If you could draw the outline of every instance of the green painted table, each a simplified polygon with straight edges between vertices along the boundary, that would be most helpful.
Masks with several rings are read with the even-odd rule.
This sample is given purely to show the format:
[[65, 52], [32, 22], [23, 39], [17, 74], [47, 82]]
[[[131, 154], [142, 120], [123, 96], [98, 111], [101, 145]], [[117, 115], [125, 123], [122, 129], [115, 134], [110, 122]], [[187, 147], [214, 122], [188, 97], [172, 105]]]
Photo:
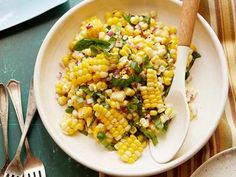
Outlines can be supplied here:
[[[29, 84], [33, 74], [34, 66], [37, 54], [41, 44], [47, 33], [55, 22], [68, 10], [73, 6], [79, 3], [82, 0], [71, 0], [39, 16], [24, 23], [11, 28], [0, 33], [0, 82], [6, 84], [9, 79], [13, 78], [21, 81], [22, 87], [22, 98], [24, 115], [26, 111], [27, 99]], [[46, 168], [47, 177], [92, 177], [99, 176], [97, 172], [91, 170], [76, 162], [72, 159], [59, 148], [50, 137], [42, 123], [38, 114], [36, 114], [32, 124], [29, 135], [29, 140], [34, 154], [42, 160]], [[13, 157], [21, 135], [19, 127], [12, 104], [10, 102], [9, 113], [9, 141], [10, 157]], [[0, 167], [2, 167], [4, 161], [2, 137], [2, 133], [0, 133]]]

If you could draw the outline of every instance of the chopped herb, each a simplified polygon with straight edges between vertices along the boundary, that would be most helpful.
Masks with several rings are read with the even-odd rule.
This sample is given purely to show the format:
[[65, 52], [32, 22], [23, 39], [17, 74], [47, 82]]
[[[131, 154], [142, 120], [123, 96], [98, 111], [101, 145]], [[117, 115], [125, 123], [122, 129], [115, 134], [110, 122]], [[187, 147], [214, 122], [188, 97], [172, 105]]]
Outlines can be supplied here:
[[145, 56], [143, 59], [143, 67], [147, 69], [154, 69], [153, 65], [150, 63], [150, 60], [148, 56]]
[[201, 56], [198, 52], [194, 51], [192, 54], [193, 58], [189, 64], [189, 65], [186, 69], [185, 79], [187, 79], [188, 78], [190, 74], [190, 70], [192, 67], [196, 59], [201, 57]]
[[147, 23], [150, 28], [151, 18], [152, 17], [147, 16], [143, 16], [143, 22]]
[[94, 111], [93, 113], [93, 118], [91, 122], [88, 127], [91, 127], [95, 121], [96, 120], [96, 116], [94, 115]]
[[157, 136], [154, 134], [156, 133], [154, 133], [150, 130], [144, 129], [146, 128], [141, 127], [140, 129], [139, 127], [140, 132], [142, 132], [144, 136], [145, 136], [150, 139], [151, 139], [151, 140], [153, 144], [153, 145], [157, 145], [158, 141]]
[[137, 72], [135, 73], [138, 73], [139, 74], [142, 70], [138, 64], [137, 62], [131, 62], [130, 66]]
[[143, 59], [143, 64], [144, 66], [148, 65], [150, 61], [148, 56], [145, 56]]
[[155, 124], [156, 128], [160, 130], [165, 133], [167, 131], [169, 123], [168, 121], [164, 123], [162, 122], [160, 118], [158, 118], [155, 122]]
[[169, 125], [170, 122], [168, 121], [164, 123], [164, 131], [167, 132]]
[[115, 78], [113, 76], [110, 82], [112, 85], [113, 86], [120, 87], [122, 88], [127, 87], [131, 85], [131, 83], [135, 82], [139, 83], [142, 82], [142, 78], [136, 75], [133, 75], [127, 79]]
[[108, 103], [104, 102], [101, 104], [101, 105], [105, 107], [106, 109], [110, 109], [110, 105]]
[[165, 91], [164, 96], [167, 96], [169, 92], [170, 88], [170, 86], [168, 86], [164, 89]]
[[74, 108], [73, 106], [68, 106], [65, 110], [65, 112], [71, 114], [73, 112]]
[[141, 102], [139, 100], [135, 95], [131, 100], [130, 102], [129, 100], [129, 102], [127, 106], [127, 107], [130, 112], [134, 112], [137, 111], [139, 106], [137, 105]]
[[131, 17], [133, 17], [129, 14], [124, 14], [123, 17], [130, 25], [135, 25], [131, 23]]
[[99, 97], [100, 98], [102, 102], [103, 101], [105, 100], [105, 96], [101, 93], [97, 92], [94, 92], [93, 96], [92, 94], [92, 98], [96, 101]]
[[138, 105], [134, 103], [129, 102], [127, 106], [127, 107], [130, 112], [134, 112], [138, 110]]
[[117, 25], [116, 25], [114, 29], [114, 32], [117, 33], [115, 34], [120, 33], [122, 27]]
[[83, 92], [92, 97], [94, 94], [94, 92], [90, 91], [88, 87], [84, 86], [82, 86], [79, 88], [83, 90]]
[[122, 45], [123, 47], [126, 43], [127, 39], [125, 40], [126, 39], [122, 39]]
[[104, 147], [111, 151], [114, 151], [115, 149], [113, 144], [107, 141], [105, 141], [102, 143], [104, 146]]
[[80, 130], [82, 131], [78, 131], [86, 136], [88, 135], [88, 134], [87, 130]]
[[110, 142], [106, 140], [108, 139], [105, 138], [107, 138], [105, 133], [103, 132], [98, 132], [97, 137], [97, 138], [102, 145], [106, 148], [111, 151], [115, 150], [114, 146], [115, 145]]
[[194, 59], [200, 58], [201, 56], [198, 52], [194, 51], [193, 51], [192, 55]]
[[161, 120], [160, 118], [156, 120], [155, 123], [156, 128], [161, 129], [165, 128], [164, 127], [164, 124]]
[[142, 109], [142, 103], [140, 98], [138, 98], [138, 95], [133, 97], [132, 98], [129, 102], [127, 106], [127, 107], [129, 111], [129, 112], [134, 113], [132, 112], [137, 112], [139, 116], [143, 117], [141, 116], [143, 116]]
[[97, 137], [97, 139], [101, 141], [105, 139], [106, 138], [106, 134], [103, 132], [98, 132]]
[[117, 39], [115, 37], [111, 37], [108, 42], [110, 43], [109, 50], [115, 46]]

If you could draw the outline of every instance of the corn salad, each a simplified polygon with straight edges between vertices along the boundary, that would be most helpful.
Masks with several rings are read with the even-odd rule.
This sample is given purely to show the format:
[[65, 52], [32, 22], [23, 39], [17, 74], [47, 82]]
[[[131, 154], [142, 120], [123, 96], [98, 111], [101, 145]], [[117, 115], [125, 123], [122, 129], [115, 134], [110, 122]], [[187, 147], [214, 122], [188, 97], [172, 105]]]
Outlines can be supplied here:
[[[175, 115], [174, 110], [163, 102], [168, 93], [174, 74], [178, 39], [176, 35], [176, 28], [173, 26], [168, 26], [157, 20], [156, 13], [152, 12], [142, 15], [133, 15], [120, 11], [113, 11], [105, 14], [105, 23], [97, 17], [91, 17], [83, 22], [78, 33], [69, 45], [69, 51], [68, 55], [62, 58], [61, 64], [64, 70], [56, 84], [56, 91], [58, 103], [66, 109], [60, 124], [61, 129], [64, 134], [71, 136], [77, 133], [81, 133], [92, 137], [100, 144], [109, 150], [115, 150], [123, 162], [128, 163], [133, 163], [140, 157], [149, 140], [156, 146], [158, 143], [158, 135], [165, 133], [171, 120]], [[189, 55], [186, 71], [186, 79], [189, 78], [189, 72], [196, 58], [200, 57], [193, 45]], [[188, 88], [189, 100], [193, 100], [196, 94]], [[196, 116], [196, 111], [193, 107], [190, 103], [191, 115]]]

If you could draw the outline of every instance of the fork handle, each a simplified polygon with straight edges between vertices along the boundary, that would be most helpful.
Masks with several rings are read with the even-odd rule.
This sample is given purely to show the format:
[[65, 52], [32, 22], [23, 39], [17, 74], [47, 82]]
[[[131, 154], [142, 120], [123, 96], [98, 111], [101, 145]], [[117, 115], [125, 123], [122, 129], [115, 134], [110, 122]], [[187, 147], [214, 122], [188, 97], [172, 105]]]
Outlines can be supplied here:
[[6, 88], [1, 82], [0, 85], [0, 117], [2, 126], [3, 136], [4, 145], [5, 161], [8, 162], [9, 162], [9, 158], [8, 143], [8, 97]]
[[[22, 110], [21, 93], [21, 89], [20, 82], [16, 80], [12, 79], [8, 82], [7, 87], [7, 89], [11, 98], [13, 104], [17, 117], [20, 127], [20, 128], [23, 133], [24, 126], [24, 122]], [[25, 140], [26, 153], [27, 151], [28, 155], [32, 154], [31, 151], [27, 138]]]
[[27, 133], [30, 126], [32, 120], [36, 111], [36, 104], [34, 95], [33, 84], [33, 80], [32, 78], [30, 86], [28, 99], [27, 112], [25, 123], [24, 130], [23, 130], [19, 145], [18, 146], [16, 154], [16, 156], [20, 157], [21, 152], [22, 148], [23, 145], [26, 138]]

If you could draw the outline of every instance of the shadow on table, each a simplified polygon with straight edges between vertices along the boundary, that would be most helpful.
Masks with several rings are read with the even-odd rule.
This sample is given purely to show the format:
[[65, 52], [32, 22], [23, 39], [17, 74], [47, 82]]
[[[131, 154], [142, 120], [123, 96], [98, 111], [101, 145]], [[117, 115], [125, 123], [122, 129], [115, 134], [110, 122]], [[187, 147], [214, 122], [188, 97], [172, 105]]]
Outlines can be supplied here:
[[0, 31], [0, 39], [7, 37], [14, 34], [28, 29], [38, 25], [39, 24], [44, 23], [51, 20], [55, 19], [61, 16], [66, 12], [69, 10], [70, 6], [68, 1], [56, 7], [38, 16], [28, 20], [15, 26], [9, 28], [2, 31]]

